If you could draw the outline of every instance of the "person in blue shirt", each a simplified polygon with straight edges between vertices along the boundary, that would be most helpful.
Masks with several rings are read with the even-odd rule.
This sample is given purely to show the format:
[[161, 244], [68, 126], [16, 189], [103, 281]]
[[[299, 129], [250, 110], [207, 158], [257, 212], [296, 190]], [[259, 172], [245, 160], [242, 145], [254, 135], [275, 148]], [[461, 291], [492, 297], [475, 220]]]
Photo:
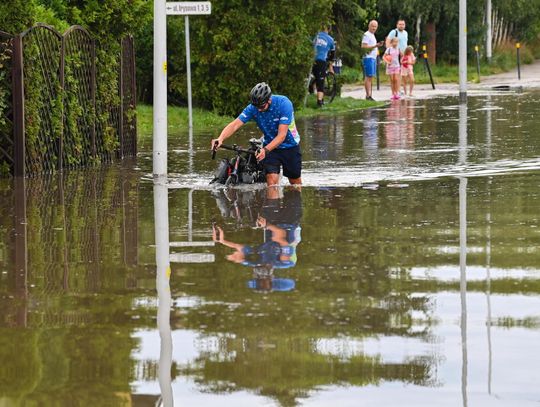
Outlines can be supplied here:
[[[312, 68], [312, 72], [314, 76], [317, 90], [317, 102], [318, 106], [324, 106], [324, 82], [326, 73], [327, 60], [330, 52], [335, 52], [335, 43], [333, 38], [328, 33], [330, 28], [326, 27], [322, 31], [318, 33], [313, 42], [315, 54], [315, 60]], [[330, 69], [332, 69], [332, 65], [330, 65]]]
[[274, 277], [274, 269], [289, 269], [295, 267], [297, 263], [297, 247], [301, 241], [301, 228], [300, 223], [302, 216], [302, 205], [301, 192], [295, 188], [284, 192], [282, 199], [273, 199], [267, 190], [267, 197], [255, 224], [264, 230], [264, 242], [258, 245], [252, 245], [237, 243], [226, 239], [223, 229], [216, 224], [212, 225], [212, 237], [214, 242], [219, 243], [234, 250], [234, 252], [226, 256], [227, 260], [253, 268], [253, 279], [248, 282], [249, 287], [259, 290], [288, 291], [295, 287], [294, 280]]
[[279, 184], [279, 176], [282, 166], [284, 175], [293, 186], [302, 184], [301, 177], [302, 159], [299, 145], [300, 135], [296, 127], [292, 102], [286, 96], [278, 95], [273, 95], [268, 84], [262, 82], [254, 86], [250, 93], [251, 102], [236, 119], [229, 123], [222, 131], [217, 139], [212, 140], [212, 149], [218, 148], [226, 139], [230, 137], [247, 122], [254, 120], [263, 134], [263, 147], [255, 157], [262, 162], [266, 175], [267, 186], [275, 186]]

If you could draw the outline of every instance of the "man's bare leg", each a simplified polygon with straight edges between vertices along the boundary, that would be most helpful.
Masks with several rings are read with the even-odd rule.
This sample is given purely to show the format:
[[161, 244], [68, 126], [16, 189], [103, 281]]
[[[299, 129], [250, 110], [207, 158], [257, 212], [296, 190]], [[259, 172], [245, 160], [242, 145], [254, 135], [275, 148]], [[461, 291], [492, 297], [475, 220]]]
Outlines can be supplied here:
[[366, 95], [366, 98], [372, 96], [371, 94], [372, 88], [372, 77], [370, 77], [366, 76], [364, 83]]
[[279, 199], [279, 174], [271, 173], [267, 174], [266, 173], [267, 191], [267, 198], [270, 199]]

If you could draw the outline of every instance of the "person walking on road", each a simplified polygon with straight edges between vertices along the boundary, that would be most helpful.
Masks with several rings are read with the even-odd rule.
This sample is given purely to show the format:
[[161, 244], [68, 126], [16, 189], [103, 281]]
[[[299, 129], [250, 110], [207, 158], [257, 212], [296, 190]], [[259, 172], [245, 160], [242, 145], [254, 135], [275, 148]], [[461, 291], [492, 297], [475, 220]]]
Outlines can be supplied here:
[[[322, 31], [318, 33], [314, 40], [315, 60], [312, 68], [312, 72], [314, 76], [317, 90], [317, 103], [320, 108], [324, 105], [324, 82], [326, 74], [327, 60], [329, 55], [332, 51], [335, 52], [335, 41], [329, 34], [329, 28], [325, 27]], [[332, 65], [330, 65], [330, 69], [332, 69]]]
[[263, 147], [256, 156], [257, 160], [262, 162], [266, 175], [267, 186], [275, 186], [279, 184], [279, 173], [283, 166], [283, 175], [288, 178], [290, 183], [300, 185], [302, 182], [301, 178], [302, 158], [299, 144], [300, 140], [300, 135], [296, 127], [292, 102], [286, 96], [278, 95], [273, 95], [268, 84], [261, 82], [254, 86], [249, 94], [251, 102], [236, 119], [229, 123], [222, 131], [217, 139], [212, 140], [212, 149], [217, 149], [225, 140], [231, 136], [247, 122], [254, 120], [263, 134]]
[[375, 35], [375, 33], [378, 28], [378, 23], [375, 19], [369, 22], [368, 29], [364, 34], [362, 41], [361, 47], [363, 51], [367, 52], [364, 56], [362, 60], [364, 72], [364, 84], [366, 95], [366, 100], [374, 100], [372, 96], [372, 80], [376, 73], [378, 51], [378, 47], [382, 46], [383, 42], [377, 42]]

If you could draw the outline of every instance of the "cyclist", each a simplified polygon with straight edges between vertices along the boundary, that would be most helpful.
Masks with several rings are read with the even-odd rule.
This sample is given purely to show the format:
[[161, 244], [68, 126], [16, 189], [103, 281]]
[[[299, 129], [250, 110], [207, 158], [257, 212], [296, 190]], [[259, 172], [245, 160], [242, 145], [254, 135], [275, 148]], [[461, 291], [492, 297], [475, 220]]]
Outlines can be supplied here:
[[[324, 106], [324, 82], [326, 73], [327, 60], [330, 52], [331, 55], [335, 53], [335, 43], [333, 38], [328, 34], [329, 28], [325, 26], [322, 31], [317, 34], [313, 42], [315, 54], [315, 60], [312, 68], [312, 72], [315, 78], [317, 93], [317, 103], [319, 107]], [[330, 64], [330, 70], [333, 68]]]
[[239, 116], [225, 127], [217, 139], [212, 140], [212, 148], [217, 148], [247, 122], [254, 120], [264, 136], [263, 147], [255, 157], [262, 162], [266, 175], [267, 186], [274, 186], [278, 184], [281, 167], [283, 167], [283, 175], [288, 178], [290, 183], [294, 185], [300, 185], [302, 161], [299, 143], [301, 139], [296, 127], [292, 102], [286, 96], [278, 95], [273, 95], [268, 84], [261, 82], [254, 86], [249, 94], [251, 102], [242, 112]]

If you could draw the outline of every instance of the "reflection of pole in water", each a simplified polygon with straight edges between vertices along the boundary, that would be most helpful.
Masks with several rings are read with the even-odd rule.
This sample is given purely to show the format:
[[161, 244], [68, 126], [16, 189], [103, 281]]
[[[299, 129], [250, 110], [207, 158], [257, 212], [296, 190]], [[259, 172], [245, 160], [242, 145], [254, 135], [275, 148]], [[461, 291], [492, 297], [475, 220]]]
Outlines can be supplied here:
[[467, 218], [466, 214], [467, 198], [467, 178], [460, 178], [459, 191], [459, 220], [460, 230], [459, 234], [460, 244], [460, 287], [461, 309], [461, 329], [462, 351], [462, 392], [463, 406], [467, 406], [467, 366], [468, 362], [467, 357], [467, 317], [466, 296], [467, 290], [466, 267], [467, 245]]
[[486, 159], [489, 160], [491, 159], [492, 135], [492, 109], [491, 111], [492, 104], [491, 95], [487, 94], [487, 99], [486, 108], [487, 106], [486, 115]]
[[162, 405], [166, 407], [173, 406], [173, 397], [171, 383], [172, 347], [172, 340], [170, 322], [170, 312], [172, 301], [169, 282], [170, 278], [169, 239], [168, 191], [166, 183], [156, 179], [154, 182], [154, 205], [155, 227], [156, 263], [157, 268], [156, 281], [156, 285], [158, 296], [158, 307], [157, 322], [161, 343], [158, 375], [162, 401]]
[[[486, 215], [487, 230], [486, 231], [487, 240], [486, 247], [486, 288], [487, 310], [487, 324], [486, 322], [487, 330], [488, 352], [488, 394], [491, 394], [492, 363], [492, 355], [491, 332], [491, 313], [490, 290], [490, 286], [491, 282], [490, 277], [491, 248], [491, 213], [490, 206]], [[492, 180], [490, 176], [488, 179], [488, 199], [489, 205], [491, 205], [491, 184]]]
[[[460, 289], [461, 311], [461, 323], [462, 357], [462, 394], [463, 406], [467, 407], [467, 366], [468, 362], [467, 357], [467, 313], [466, 300], [467, 288], [466, 267], [467, 245], [467, 216], [466, 212], [467, 208], [467, 178], [459, 177], [459, 224], [460, 228], [459, 232], [460, 248]], [[459, 164], [464, 165], [467, 160], [467, 104], [465, 98], [465, 103], [460, 104], [459, 109]]]
[[192, 174], [194, 173], [194, 150], [193, 133], [193, 129], [191, 125], [190, 124], [189, 131], [189, 150], [188, 155], [189, 153], [188, 167], [189, 173]]
[[467, 112], [467, 103], [463, 103], [459, 105], [459, 129], [458, 127], [459, 135], [459, 164], [465, 164], [467, 160]]
[[27, 200], [26, 191], [26, 179], [23, 177], [14, 177], [14, 233], [15, 248], [13, 252], [14, 256], [15, 269], [14, 278], [17, 295], [24, 300], [18, 310], [16, 319], [19, 327], [27, 327], [28, 287], [28, 251], [27, 228], [26, 205]]
[[188, 241], [192, 243], [193, 233], [193, 189], [191, 189], [188, 193]]

